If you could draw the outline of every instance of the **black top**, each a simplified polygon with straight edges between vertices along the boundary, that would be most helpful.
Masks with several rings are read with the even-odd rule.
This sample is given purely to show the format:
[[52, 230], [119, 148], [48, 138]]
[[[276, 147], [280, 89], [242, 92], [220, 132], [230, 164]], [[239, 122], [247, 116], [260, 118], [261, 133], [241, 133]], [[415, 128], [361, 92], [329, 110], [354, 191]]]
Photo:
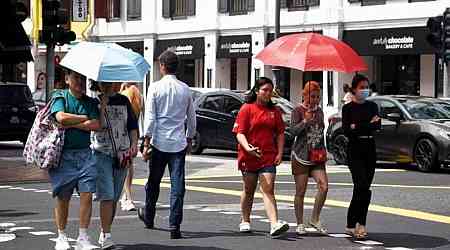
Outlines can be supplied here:
[[[366, 101], [361, 104], [353, 102], [344, 105], [342, 109], [342, 124], [344, 131], [345, 135], [351, 140], [356, 138], [359, 136], [371, 136], [373, 131], [381, 129], [381, 119], [379, 122], [371, 123], [370, 122], [374, 116], [379, 116], [378, 107], [374, 102]], [[355, 124], [355, 128], [351, 130], [351, 124]]]

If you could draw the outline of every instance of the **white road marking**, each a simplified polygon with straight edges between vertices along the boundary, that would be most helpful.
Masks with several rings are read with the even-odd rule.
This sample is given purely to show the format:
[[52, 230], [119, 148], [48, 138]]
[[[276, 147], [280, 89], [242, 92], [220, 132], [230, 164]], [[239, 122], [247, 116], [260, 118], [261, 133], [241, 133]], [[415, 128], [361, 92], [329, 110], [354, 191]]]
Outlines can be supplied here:
[[400, 247], [392, 247], [388, 248], [384, 248], [387, 250], [413, 250], [415, 249]]
[[199, 209], [198, 211], [205, 212], [218, 212], [223, 210], [224, 209], [216, 208], [210, 208], [206, 207], [206, 208]]
[[327, 234], [331, 237], [338, 238], [350, 238], [353, 237], [347, 234]]
[[297, 227], [297, 223], [289, 223], [287, 224], [291, 227]]
[[0, 223], [0, 228], [14, 227], [16, 224], [12, 223]]
[[263, 219], [264, 217], [263, 216], [255, 215], [250, 215], [250, 218], [253, 219]]
[[24, 188], [20, 187], [12, 187], [8, 189], [12, 190], [21, 190]]
[[0, 189], [9, 188], [13, 187], [12, 186], [6, 185], [2, 186], [0, 186]]
[[38, 189], [28, 188], [23, 188], [22, 191], [35, 191]]
[[353, 242], [358, 243], [366, 245], [383, 245], [384, 243], [371, 240], [366, 240], [362, 241], [355, 241]]
[[22, 230], [31, 230], [35, 228], [32, 227], [12, 227], [7, 230], [11, 232]]
[[[76, 242], [76, 239], [71, 238], [67, 238], [69, 242]], [[55, 242], [57, 241], [57, 238], [51, 238], [48, 240]]]
[[49, 192], [49, 190], [45, 189], [47, 190], [41, 190], [33, 191], [36, 193], [40, 193]]
[[55, 233], [48, 231], [39, 231], [35, 232], [28, 232], [31, 234], [36, 236], [49, 235], [55, 235]]
[[16, 235], [14, 234], [0, 234], [0, 242], [7, 242], [15, 239], [16, 237]]
[[241, 213], [239, 212], [226, 211], [224, 212], [220, 212], [221, 214], [232, 215], [238, 215]]
[[258, 221], [268, 223], [271, 221], [268, 219], [262, 219]]

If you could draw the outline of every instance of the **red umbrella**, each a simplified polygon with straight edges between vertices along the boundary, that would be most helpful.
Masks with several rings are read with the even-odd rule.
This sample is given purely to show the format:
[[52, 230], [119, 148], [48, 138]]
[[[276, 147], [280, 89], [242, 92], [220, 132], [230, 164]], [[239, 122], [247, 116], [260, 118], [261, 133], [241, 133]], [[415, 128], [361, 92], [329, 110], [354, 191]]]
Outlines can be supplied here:
[[255, 58], [261, 60], [264, 64], [298, 69], [304, 71], [329, 71], [348, 72], [363, 71], [367, 70], [367, 66], [361, 57], [349, 46], [343, 42], [332, 38], [315, 33], [299, 33], [281, 37], [273, 41], [260, 52]]

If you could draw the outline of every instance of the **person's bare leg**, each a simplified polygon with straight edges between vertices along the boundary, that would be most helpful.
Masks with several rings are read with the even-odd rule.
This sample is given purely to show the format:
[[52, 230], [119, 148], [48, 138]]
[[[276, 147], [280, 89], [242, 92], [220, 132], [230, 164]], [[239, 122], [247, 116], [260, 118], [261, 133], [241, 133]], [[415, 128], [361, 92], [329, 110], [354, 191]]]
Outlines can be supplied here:
[[106, 233], [110, 233], [111, 231], [111, 226], [114, 215], [113, 216], [114, 210], [113, 205], [113, 201], [109, 200], [111, 201], [101, 201], [100, 204], [100, 216], [101, 222], [102, 232]]
[[311, 172], [311, 174], [317, 184], [318, 191], [316, 195], [315, 200], [314, 206], [311, 217], [311, 222], [315, 223], [319, 221], [321, 211], [323, 207], [327, 197], [328, 187], [328, 180], [327, 176], [326, 171], [322, 170], [316, 170]]
[[307, 174], [302, 174], [294, 175], [295, 184], [296, 188], [296, 192], [294, 200], [294, 204], [295, 212], [297, 223], [299, 225], [305, 223], [303, 222], [304, 206], [304, 199], [307, 188], [308, 182], [308, 174], [306, 173]]
[[127, 175], [125, 180], [124, 189], [124, 193], [122, 199], [123, 201], [128, 200], [133, 201], [132, 190], [132, 182], [134, 174], [134, 166], [132, 165], [128, 170]]
[[67, 224], [68, 214], [69, 212], [70, 198], [64, 199], [56, 198], [56, 205], [54, 210], [55, 216], [55, 222], [58, 229], [58, 230], [63, 231], [65, 230]]
[[254, 198], [254, 194], [256, 189], [257, 183], [257, 175], [249, 174], [245, 176], [243, 176], [243, 190], [242, 192], [240, 201], [241, 205], [241, 222], [250, 222], [250, 217]]
[[92, 193], [82, 192], [80, 194], [80, 211], [79, 209], [80, 216], [79, 214], [80, 220], [80, 228], [84, 229], [88, 228], [90, 223], [92, 211]]
[[268, 217], [272, 225], [276, 224], [278, 221], [278, 217], [277, 206], [275, 198], [274, 190], [275, 174], [273, 173], [263, 173], [259, 175], [260, 189], [261, 193], [262, 191], [265, 209]]

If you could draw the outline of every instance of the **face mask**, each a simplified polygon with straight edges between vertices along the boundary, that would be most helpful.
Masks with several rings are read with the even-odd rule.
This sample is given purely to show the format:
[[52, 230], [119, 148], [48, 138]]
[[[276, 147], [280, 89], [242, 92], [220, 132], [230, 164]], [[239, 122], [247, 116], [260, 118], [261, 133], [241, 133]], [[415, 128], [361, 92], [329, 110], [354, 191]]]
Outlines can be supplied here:
[[369, 97], [370, 93], [369, 89], [363, 89], [358, 91], [357, 90], [356, 97], [357, 99], [363, 101], [368, 97]]

